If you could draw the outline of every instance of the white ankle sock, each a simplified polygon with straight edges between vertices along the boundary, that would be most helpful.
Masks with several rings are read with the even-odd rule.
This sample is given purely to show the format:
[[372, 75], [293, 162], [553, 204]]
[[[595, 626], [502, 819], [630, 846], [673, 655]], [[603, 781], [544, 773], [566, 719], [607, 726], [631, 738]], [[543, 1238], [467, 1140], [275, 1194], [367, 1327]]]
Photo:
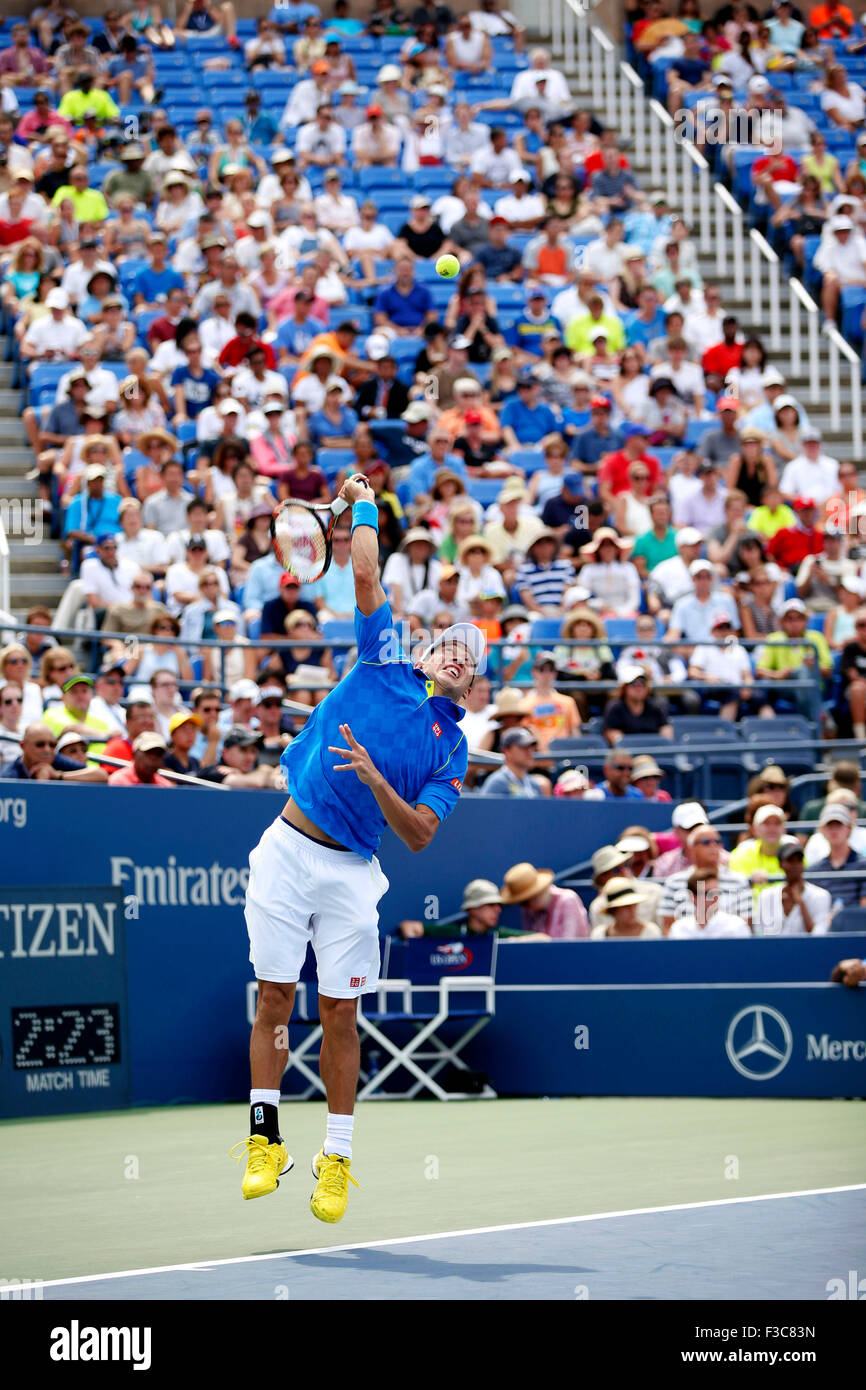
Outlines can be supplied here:
[[352, 1137], [354, 1121], [354, 1115], [341, 1115], [328, 1112], [326, 1137], [323, 1147], [324, 1155], [338, 1154], [348, 1159], [352, 1158]]

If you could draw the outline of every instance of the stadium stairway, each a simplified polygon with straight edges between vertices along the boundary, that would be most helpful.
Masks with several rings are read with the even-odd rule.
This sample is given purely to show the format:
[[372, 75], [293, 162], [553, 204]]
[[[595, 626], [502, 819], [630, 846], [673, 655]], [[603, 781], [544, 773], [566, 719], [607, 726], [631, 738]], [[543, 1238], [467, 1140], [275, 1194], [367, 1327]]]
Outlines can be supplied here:
[[[750, 277], [747, 263], [746, 298], [737, 298], [732, 267], [721, 276], [716, 273], [715, 252], [698, 252], [699, 269], [704, 280], [718, 285], [721, 289], [724, 311], [737, 315], [744, 336], [759, 336], [767, 347], [768, 365], [774, 365], [785, 377], [790, 391], [805, 405], [811, 423], [821, 430], [825, 452], [838, 459], [852, 459], [850, 433], [831, 430], [829, 403], [825, 397], [814, 402], [811, 397], [809, 378], [805, 371], [795, 377], [788, 372], [789, 362], [769, 348], [769, 328], [756, 328], [751, 320]], [[571, 91], [579, 105], [594, 111], [593, 97], [589, 91], [581, 88], [576, 67], [566, 66], [560, 57], [554, 55], [553, 64], [565, 73]], [[633, 141], [623, 141], [623, 147], [631, 162], [641, 188], [647, 193], [654, 187], [648, 157], [643, 163], [636, 161]], [[783, 344], [790, 342], [791, 318], [783, 280], [783, 292], [781, 296], [781, 335]], [[821, 380], [827, 381], [829, 349], [823, 334], [819, 338], [821, 361]], [[602, 90], [604, 96], [599, 115], [607, 108], [606, 73], [602, 73]], [[848, 368], [844, 366], [842, 380], [843, 418]], [[548, 35], [540, 40], [549, 46], [551, 40]], [[807, 369], [808, 361], [804, 350], [803, 365]], [[854, 459], [863, 468], [866, 460]], [[677, 206], [672, 210], [682, 213], [682, 208]], [[861, 477], [861, 486], [866, 478], [865, 472]], [[619, 50], [617, 60], [624, 56]], [[661, 187], [667, 186], [663, 177]]]
[[13, 386], [14, 363], [8, 360], [9, 340], [0, 336], [0, 496], [10, 553], [10, 576], [11, 606], [13, 615], [22, 619], [28, 608], [40, 603], [55, 608], [69, 580], [59, 570], [62, 553], [59, 543], [46, 537], [40, 540], [34, 523], [38, 506], [35, 485], [26, 475], [34, 466], [33, 454], [28, 445], [21, 417], [24, 401], [23, 391]]

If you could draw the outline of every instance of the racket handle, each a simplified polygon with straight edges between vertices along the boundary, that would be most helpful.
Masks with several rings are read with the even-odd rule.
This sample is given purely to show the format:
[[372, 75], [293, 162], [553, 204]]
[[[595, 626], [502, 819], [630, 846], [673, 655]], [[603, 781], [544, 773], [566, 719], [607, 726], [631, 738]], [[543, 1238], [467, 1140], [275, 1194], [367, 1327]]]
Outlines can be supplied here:
[[349, 503], [342, 498], [338, 497], [331, 504], [331, 510], [334, 516], [337, 517], [341, 515], [348, 507]]

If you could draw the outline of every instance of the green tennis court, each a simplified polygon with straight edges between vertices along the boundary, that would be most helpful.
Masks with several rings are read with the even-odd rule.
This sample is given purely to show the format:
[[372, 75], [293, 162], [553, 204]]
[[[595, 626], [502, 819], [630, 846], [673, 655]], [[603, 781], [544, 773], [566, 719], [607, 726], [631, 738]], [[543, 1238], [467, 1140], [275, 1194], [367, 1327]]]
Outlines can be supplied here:
[[[322, 1226], [309, 1213], [309, 1160], [322, 1140], [323, 1106], [283, 1105], [280, 1124], [296, 1165], [272, 1197], [245, 1204], [240, 1195], [241, 1170], [228, 1158], [229, 1147], [246, 1133], [244, 1105], [171, 1108], [3, 1124], [0, 1128], [0, 1193], [4, 1214], [0, 1279], [40, 1281], [315, 1250], [572, 1218], [848, 1187], [866, 1182], [866, 1108], [858, 1102], [590, 1098], [459, 1103], [370, 1103], [358, 1112], [354, 1166], [362, 1190], [352, 1193], [348, 1215], [337, 1227]], [[774, 1201], [714, 1211], [748, 1213], [736, 1223], [748, 1226], [781, 1207]], [[658, 1248], [675, 1262], [681, 1235], [667, 1226]], [[798, 1222], [790, 1213], [786, 1258], [798, 1258]], [[126, 1297], [119, 1282], [99, 1286], [104, 1297]], [[847, 1230], [853, 1210], [846, 1206], [838, 1229]]]

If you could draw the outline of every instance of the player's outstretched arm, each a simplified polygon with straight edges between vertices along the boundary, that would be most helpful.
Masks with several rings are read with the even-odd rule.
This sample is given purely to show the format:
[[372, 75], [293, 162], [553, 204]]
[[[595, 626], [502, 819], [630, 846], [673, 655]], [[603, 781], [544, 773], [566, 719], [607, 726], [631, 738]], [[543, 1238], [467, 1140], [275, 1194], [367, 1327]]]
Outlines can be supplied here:
[[[363, 616], [370, 616], [385, 602], [386, 597], [379, 578], [379, 560], [378, 533], [373, 525], [354, 524], [352, 533], [351, 556], [354, 575], [356, 605]], [[340, 491], [340, 496], [351, 505], [358, 501], [370, 502], [375, 508], [375, 494], [364, 476], [358, 473], [347, 479]]]

